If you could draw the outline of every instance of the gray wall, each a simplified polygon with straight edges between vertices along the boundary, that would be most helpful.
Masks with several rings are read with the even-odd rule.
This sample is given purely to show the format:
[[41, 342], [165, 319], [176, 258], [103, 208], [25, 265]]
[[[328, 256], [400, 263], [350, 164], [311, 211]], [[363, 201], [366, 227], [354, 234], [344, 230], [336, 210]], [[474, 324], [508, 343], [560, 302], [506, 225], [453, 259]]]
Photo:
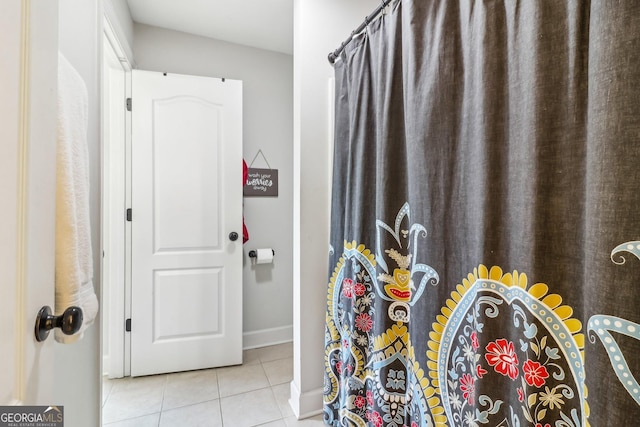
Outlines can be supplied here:
[[[244, 198], [244, 213], [250, 239], [244, 246], [243, 289], [243, 328], [246, 346], [250, 347], [292, 340], [292, 292], [293, 140], [293, 57], [289, 55], [253, 48], [140, 24], [134, 24], [133, 50], [138, 69], [203, 76], [220, 77], [243, 80], [243, 149], [245, 161], [249, 164], [259, 149], [263, 151], [271, 167], [279, 170], [279, 196], [275, 198]], [[248, 256], [248, 250], [270, 246], [277, 252], [273, 265], [252, 265]], [[263, 168], [268, 167], [260, 156], [253, 166]]]
[[[94, 259], [94, 286], [98, 295], [100, 287], [100, 163], [100, 77], [99, 59], [101, 55], [102, 31], [102, 12], [99, 0], [59, 0], [59, 49], [80, 74], [86, 83], [89, 97], [89, 112], [88, 137], [90, 165], [92, 247]], [[56, 344], [56, 360], [55, 383], [60, 384], [73, 382], [73, 387], [60, 387], [56, 403], [64, 405], [65, 419], [65, 427], [85, 427], [98, 426], [100, 415], [100, 386], [101, 382], [100, 361], [100, 330], [99, 314], [95, 324], [87, 330], [81, 340], [73, 344], [66, 345]]]

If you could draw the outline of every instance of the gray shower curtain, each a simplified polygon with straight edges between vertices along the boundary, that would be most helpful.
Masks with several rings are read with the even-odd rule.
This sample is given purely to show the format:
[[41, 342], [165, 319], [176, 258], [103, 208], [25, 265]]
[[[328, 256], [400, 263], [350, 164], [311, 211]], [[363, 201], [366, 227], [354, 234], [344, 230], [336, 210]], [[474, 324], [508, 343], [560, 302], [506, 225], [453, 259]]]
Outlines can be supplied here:
[[332, 426], [522, 426], [551, 427], [640, 425], [640, 159], [640, 1], [622, 1], [404, 0], [349, 44], [335, 65], [336, 101], [330, 268], [326, 320], [324, 418]]

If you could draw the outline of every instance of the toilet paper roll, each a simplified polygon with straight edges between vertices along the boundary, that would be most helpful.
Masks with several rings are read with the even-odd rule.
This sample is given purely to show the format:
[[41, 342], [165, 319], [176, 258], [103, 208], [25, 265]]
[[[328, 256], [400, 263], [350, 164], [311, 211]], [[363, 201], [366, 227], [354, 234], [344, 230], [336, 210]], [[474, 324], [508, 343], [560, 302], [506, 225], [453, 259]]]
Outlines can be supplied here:
[[256, 264], [269, 264], [273, 262], [273, 257], [274, 251], [270, 248], [261, 248], [257, 250]]

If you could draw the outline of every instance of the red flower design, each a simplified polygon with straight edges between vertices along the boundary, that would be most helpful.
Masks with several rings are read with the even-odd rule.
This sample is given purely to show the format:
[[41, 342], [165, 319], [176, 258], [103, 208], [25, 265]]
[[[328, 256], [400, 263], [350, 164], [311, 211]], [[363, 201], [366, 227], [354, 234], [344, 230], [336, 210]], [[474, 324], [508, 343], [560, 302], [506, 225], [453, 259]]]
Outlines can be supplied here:
[[479, 342], [477, 334], [477, 332], [475, 331], [471, 333], [471, 336], [470, 336], [473, 349], [476, 350], [479, 348]]
[[535, 427], [551, 427], [549, 423], [547, 423], [543, 426], [541, 423], [537, 423], [536, 422]]
[[546, 367], [535, 361], [527, 360], [523, 365], [522, 369], [523, 369], [525, 380], [529, 386], [535, 386], [539, 388], [545, 384], [545, 380], [550, 376], [546, 368]]
[[499, 339], [486, 345], [487, 354], [485, 354], [485, 358], [490, 365], [494, 367], [495, 371], [505, 376], [509, 376], [513, 381], [517, 378], [519, 373], [517, 356], [515, 352], [513, 342], [509, 342], [505, 339]]
[[521, 402], [525, 401], [524, 400], [524, 393], [521, 387], [517, 389], [518, 396], [518, 400]]
[[354, 281], [348, 278], [343, 280], [343, 289], [342, 291], [344, 296], [348, 298], [352, 298], [353, 296], [354, 285]]
[[349, 374], [353, 371], [353, 365], [351, 364], [346, 364], [341, 361], [337, 361], [339, 362], [336, 362], [336, 369], [339, 374], [342, 374], [344, 370], [345, 371]]
[[383, 420], [381, 416], [377, 411], [372, 411], [374, 412], [367, 412], [366, 418], [375, 426], [377, 427], [381, 427], [383, 423]]
[[354, 401], [355, 406], [359, 408], [363, 408], [366, 403], [366, 402], [365, 398], [361, 396], [357, 396]]
[[484, 369], [480, 366], [482, 365], [477, 365], [476, 372], [478, 378], [483, 378], [483, 377], [487, 372], [488, 371]]
[[412, 421], [411, 426], [412, 427], [418, 427], [418, 424], [417, 423]]
[[373, 406], [374, 402], [374, 399], [372, 391], [367, 391], [366, 394], [366, 399], [369, 406]]
[[470, 403], [468, 404], [473, 404], [474, 400], [475, 390], [475, 379], [469, 374], [464, 374], [460, 380], [460, 388], [463, 393], [463, 397]]
[[365, 294], [366, 288], [364, 284], [360, 283], [356, 283], [354, 287], [354, 291], [356, 296], [361, 296]]
[[365, 313], [361, 313], [361, 314], [357, 316], [355, 322], [355, 326], [359, 329], [364, 332], [369, 332], [373, 326], [373, 322], [369, 314]]

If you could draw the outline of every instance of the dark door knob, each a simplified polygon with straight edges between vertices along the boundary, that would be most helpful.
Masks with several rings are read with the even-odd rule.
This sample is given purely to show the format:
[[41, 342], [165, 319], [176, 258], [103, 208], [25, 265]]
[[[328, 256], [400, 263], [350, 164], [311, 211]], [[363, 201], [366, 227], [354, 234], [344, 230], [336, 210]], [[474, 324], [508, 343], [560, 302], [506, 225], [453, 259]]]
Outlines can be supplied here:
[[50, 306], [44, 306], [39, 312], [36, 319], [35, 332], [36, 340], [39, 342], [44, 341], [48, 336], [50, 330], [54, 328], [59, 327], [65, 335], [72, 335], [79, 331], [83, 321], [83, 313], [81, 307], [73, 306], [67, 308], [61, 316], [53, 316]]
[[237, 232], [231, 232], [229, 235], [229, 239], [232, 241], [236, 241], [237, 240], [239, 236]]

